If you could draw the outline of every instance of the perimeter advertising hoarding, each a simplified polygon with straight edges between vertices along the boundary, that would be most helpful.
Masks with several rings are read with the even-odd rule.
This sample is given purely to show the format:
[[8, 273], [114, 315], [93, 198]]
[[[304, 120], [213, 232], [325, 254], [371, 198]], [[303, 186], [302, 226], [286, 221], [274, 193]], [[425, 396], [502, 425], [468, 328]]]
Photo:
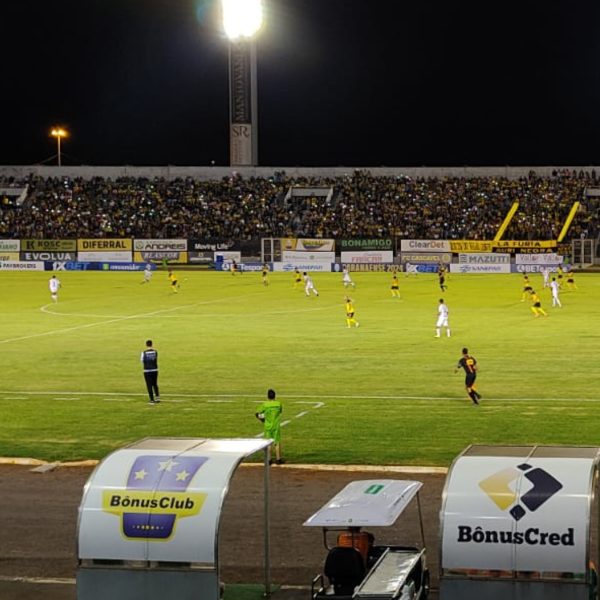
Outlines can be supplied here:
[[393, 250], [377, 250], [375, 251], [345, 251], [341, 252], [341, 263], [389, 263], [393, 262]]
[[14, 240], [0, 239], [0, 252], [5, 253], [10, 253], [14, 252], [18, 253], [20, 250], [20, 240]]
[[583, 574], [587, 571], [586, 550], [591, 459], [575, 458], [541, 458], [487, 457], [464, 457], [455, 463], [448, 486], [444, 514], [442, 541], [442, 569], [515, 571]]
[[188, 244], [186, 239], [135, 239], [133, 245], [134, 251], [163, 252], [175, 251], [180, 252], [186, 252], [188, 248]]
[[321, 251], [317, 252], [295, 251], [282, 251], [282, 262], [288, 262], [311, 263], [316, 262], [330, 264], [335, 262], [335, 252], [323, 252]]
[[315, 252], [335, 252], [335, 240], [331, 239], [287, 238], [281, 238], [281, 247], [283, 251]]
[[461, 253], [458, 258], [459, 260], [459, 264], [510, 264], [511, 260], [511, 254], [479, 253]]
[[214, 261], [221, 261], [218, 257], [222, 257], [222, 261], [229, 261], [231, 264], [231, 261], [236, 261], [238, 264], [241, 260], [241, 252], [237, 251], [219, 251], [214, 253]]
[[[0, 249], [0, 262], [13, 262], [21, 260], [20, 253], [18, 252], [11, 252], [1, 251]], [[27, 259], [22, 259], [25, 260]]]
[[[391, 272], [395, 269], [399, 269], [397, 265], [390, 263], [386, 264], [382, 263], [342, 263], [342, 268], [347, 268], [351, 272]], [[334, 265], [334, 270], [339, 271], [339, 265]]]
[[469, 253], [473, 252], [478, 253], [487, 253], [492, 252], [494, 242], [490, 241], [476, 240], [450, 240], [450, 246], [452, 253]]
[[115, 252], [132, 251], [132, 239], [115, 239], [107, 238], [105, 239], [77, 239], [77, 250], [80, 252]]
[[77, 260], [77, 252], [58, 252], [39, 251], [35, 252], [20, 252], [20, 260], [29, 261], [73, 261]]
[[376, 239], [344, 239], [338, 241], [338, 248], [342, 251], [365, 251], [388, 250], [393, 250], [394, 247], [392, 239], [388, 238], [379, 239], [375, 238]]
[[160, 262], [164, 260], [173, 263], [184, 264], [188, 262], [188, 252], [172, 251], [137, 251], [133, 253], [134, 255], [134, 262], [149, 262], [156, 261]]
[[44, 271], [44, 262], [20, 262], [12, 261], [10, 262], [0, 262], [0, 270], [5, 271]]
[[214, 251], [209, 250], [205, 251], [188, 251], [188, 262], [195, 264], [211, 264], [214, 260]]
[[514, 254], [523, 253], [537, 254], [554, 253], [557, 251], [557, 241], [553, 240], [540, 241], [530, 240], [501, 240], [493, 242], [493, 252], [502, 252]]
[[231, 250], [239, 250], [239, 245], [237, 241], [229, 240], [218, 240], [214, 241], [206, 240], [188, 240], [187, 245], [187, 249], [190, 254], [193, 252], [210, 252], [211, 257], [214, 252], [224, 250], [222, 251]]
[[73, 239], [25, 239], [21, 241], [21, 251], [48, 252], [75, 252], [77, 249], [77, 240]]
[[458, 264], [454, 263], [450, 265], [450, 273], [500, 273], [505, 274], [511, 272], [511, 264]]
[[85, 251], [87, 252], [78, 251], [78, 262], [132, 262], [132, 255], [131, 251]]
[[[298, 261], [292, 262], [278, 262], [272, 263], [272, 270], [278, 272], [282, 271], [287, 272], [291, 272], [297, 269], [302, 272], [306, 271], [317, 272], [332, 272], [332, 263], [317, 261], [310, 263]], [[372, 265], [376, 267], [381, 265]]]
[[550, 253], [546, 254], [517, 254], [515, 257], [515, 264], [520, 265], [532, 264], [554, 266], [563, 263], [563, 257], [555, 253]]
[[432, 252], [420, 253], [402, 253], [401, 255], [401, 263], [408, 263], [416, 264], [421, 263], [452, 263], [452, 253], [436, 253]]
[[401, 252], [451, 252], [450, 242], [446, 240], [401, 240]]

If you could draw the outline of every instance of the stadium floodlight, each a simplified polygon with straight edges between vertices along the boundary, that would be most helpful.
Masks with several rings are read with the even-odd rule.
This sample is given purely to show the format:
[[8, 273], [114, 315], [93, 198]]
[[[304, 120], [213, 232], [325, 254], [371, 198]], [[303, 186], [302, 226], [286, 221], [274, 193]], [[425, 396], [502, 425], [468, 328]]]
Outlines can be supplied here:
[[222, 0], [223, 24], [224, 29], [227, 36], [230, 40], [236, 40], [240, 38], [251, 38], [260, 30], [263, 20], [263, 13], [262, 0]]
[[229, 40], [230, 121], [230, 165], [243, 166], [254, 166], [258, 164], [257, 118], [258, 114], [257, 103], [257, 68], [256, 35], [260, 29], [263, 21], [263, 13], [262, 0], [222, 0], [223, 28]]
[[61, 139], [69, 136], [67, 130], [62, 127], [53, 127], [50, 133], [52, 137], [56, 138], [57, 142], [57, 163], [60, 168], [61, 165]]

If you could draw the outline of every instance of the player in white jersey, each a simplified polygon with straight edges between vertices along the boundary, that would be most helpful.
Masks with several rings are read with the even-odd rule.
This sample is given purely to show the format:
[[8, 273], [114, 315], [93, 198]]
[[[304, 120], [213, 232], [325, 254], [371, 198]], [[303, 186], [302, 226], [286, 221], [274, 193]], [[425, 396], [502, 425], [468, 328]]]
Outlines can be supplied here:
[[438, 307], [438, 318], [436, 324], [436, 333], [435, 337], [440, 338], [441, 330], [444, 326], [446, 329], [447, 337], [450, 337], [451, 335], [449, 323], [449, 310], [443, 299], [440, 299]]
[[550, 271], [548, 267], [543, 267], [542, 266], [541, 271], [543, 278], [543, 288], [550, 287], [549, 276]]
[[50, 279], [48, 283], [49, 290], [51, 294], [51, 297], [54, 302], [58, 302], [58, 292], [61, 286], [61, 284], [57, 277], [54, 274]]
[[355, 287], [355, 283], [353, 282], [347, 267], [343, 267], [343, 277], [342, 281], [345, 288], [346, 288], [351, 285], [354, 289]]
[[318, 292], [314, 286], [314, 284], [312, 278], [306, 273], [308, 272], [303, 272], [303, 277], [305, 284], [305, 290], [306, 296], [310, 296], [310, 295], [311, 290], [317, 297], [319, 295]]
[[552, 306], [554, 307], [559, 306], [557, 307], [562, 307], [561, 300], [560, 302], [559, 296], [560, 290], [560, 286], [555, 277], [553, 277], [550, 285], [552, 296]]
[[148, 283], [150, 282], [152, 277], [153, 273], [150, 263], [147, 263], [143, 273], [144, 277], [143, 281], [139, 283], [142, 283], [140, 284]]

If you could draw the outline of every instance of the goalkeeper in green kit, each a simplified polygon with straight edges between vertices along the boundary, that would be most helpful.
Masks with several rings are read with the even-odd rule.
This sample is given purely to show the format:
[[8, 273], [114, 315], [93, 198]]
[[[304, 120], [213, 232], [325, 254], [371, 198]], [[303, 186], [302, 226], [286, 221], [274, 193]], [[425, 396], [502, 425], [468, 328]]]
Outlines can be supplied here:
[[[281, 457], [281, 423], [282, 405], [280, 401], [276, 399], [276, 392], [270, 388], [267, 393], [267, 400], [259, 406], [255, 415], [264, 425], [264, 438], [273, 440], [273, 445], [275, 449], [276, 464], [281, 464], [284, 462]], [[271, 459], [270, 448], [269, 449], [269, 463], [272, 463]]]

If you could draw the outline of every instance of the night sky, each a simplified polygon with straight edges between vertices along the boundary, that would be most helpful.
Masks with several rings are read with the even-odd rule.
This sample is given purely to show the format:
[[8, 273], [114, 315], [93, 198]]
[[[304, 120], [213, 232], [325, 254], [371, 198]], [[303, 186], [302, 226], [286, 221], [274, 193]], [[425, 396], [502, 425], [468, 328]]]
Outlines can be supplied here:
[[[266, 22], [258, 42], [259, 164], [279, 166], [562, 165], [600, 165], [600, 2], [553, 2], [532, 0], [472, 3], [422, 0], [265, 0]], [[228, 44], [220, 28], [218, 0], [6, 0], [0, 4], [2, 31], [2, 138], [0, 164], [36, 164], [55, 153], [55, 142], [47, 135], [52, 124], [64, 124], [73, 134], [63, 145], [65, 164], [197, 165], [228, 164]]]

